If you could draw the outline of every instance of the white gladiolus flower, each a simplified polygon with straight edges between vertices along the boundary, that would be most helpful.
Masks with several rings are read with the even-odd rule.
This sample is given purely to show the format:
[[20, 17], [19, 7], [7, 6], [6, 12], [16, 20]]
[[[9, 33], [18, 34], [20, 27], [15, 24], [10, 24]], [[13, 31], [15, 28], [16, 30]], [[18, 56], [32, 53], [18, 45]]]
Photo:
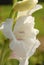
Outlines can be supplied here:
[[14, 29], [14, 33], [16, 37], [20, 37], [20, 40], [23, 36], [24, 40], [26, 37], [26, 40], [28, 36], [29, 37], [31, 35], [33, 27], [34, 27], [34, 18], [31, 16], [26, 17], [28, 16], [24, 16], [20, 17], [17, 21]]
[[[36, 35], [37, 35], [39, 31], [35, 29], [34, 28], [34, 18], [32, 16], [24, 17], [26, 16], [19, 18], [16, 23], [14, 30], [14, 32], [16, 39], [24, 42], [25, 47], [27, 50], [32, 47], [33, 47], [34, 43], [35, 45], [36, 39]], [[14, 48], [15, 48], [15, 47], [14, 46]]]
[[23, 16], [19, 18], [18, 19], [16, 22], [16, 24], [13, 32], [17, 41], [15, 43], [14, 39], [12, 42], [11, 40], [10, 47], [13, 51], [13, 53], [14, 51], [16, 56], [14, 56], [20, 60], [20, 65], [24, 64], [23, 65], [29, 64], [28, 63], [29, 56], [30, 58], [34, 53], [36, 49], [37, 48], [39, 48], [37, 47], [41, 44], [40, 43], [36, 38], [36, 35], [40, 32], [36, 29], [34, 29], [34, 17], [30, 16]]
[[[41, 5], [37, 5], [36, 7], [29, 11], [29, 9], [25, 16], [23, 15], [20, 16], [22, 17], [18, 17], [16, 21], [15, 28], [14, 26], [14, 31], [12, 31], [12, 23], [13, 19], [7, 19], [5, 23], [2, 24], [2, 28], [3, 26], [2, 31], [6, 37], [10, 39], [10, 45], [9, 46], [11, 50], [12, 50], [15, 55], [15, 57], [14, 56], [14, 55], [10, 57], [13, 58], [11, 57], [18, 58], [16, 59], [20, 60], [20, 65], [28, 65], [28, 59], [33, 55], [36, 50], [36, 48], [38, 48], [40, 44], [39, 40], [37, 38], [36, 40], [36, 35], [40, 32], [38, 30], [34, 28], [35, 23], [34, 22], [34, 17], [31, 16], [31, 14], [37, 10], [41, 9], [43, 7]], [[24, 12], [25, 12], [25, 11], [24, 10]], [[28, 14], [29, 14], [29, 15], [28, 16]], [[1, 28], [0, 27], [0, 29], [1, 29]]]

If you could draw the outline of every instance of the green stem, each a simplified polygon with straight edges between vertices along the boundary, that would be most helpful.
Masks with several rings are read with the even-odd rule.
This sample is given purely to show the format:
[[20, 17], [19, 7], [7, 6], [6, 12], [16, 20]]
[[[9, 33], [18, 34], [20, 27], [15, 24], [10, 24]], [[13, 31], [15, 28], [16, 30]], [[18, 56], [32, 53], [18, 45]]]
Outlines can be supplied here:
[[13, 23], [12, 30], [14, 30], [14, 26], [16, 22], [17, 13], [19, 12], [15, 11], [14, 10], [14, 6], [17, 1], [18, 0], [13, 1], [15, 2], [13, 5], [13, 7], [10, 13], [9, 19], [10, 18], [14, 19]]
[[14, 6], [17, 1], [18, 0], [14, 0], [15, 3], [13, 3], [13, 7], [10, 13], [9, 18], [14, 18], [15, 14], [13, 14], [17, 12], [14, 11]]

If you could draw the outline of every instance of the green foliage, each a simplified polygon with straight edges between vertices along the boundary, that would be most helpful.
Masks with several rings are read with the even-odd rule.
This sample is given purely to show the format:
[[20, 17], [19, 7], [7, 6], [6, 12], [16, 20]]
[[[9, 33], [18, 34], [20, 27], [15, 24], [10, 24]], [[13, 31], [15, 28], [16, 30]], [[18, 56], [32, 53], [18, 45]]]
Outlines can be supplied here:
[[23, 0], [19, 0], [17, 1], [21, 1]]
[[40, 2], [44, 2], [44, 0], [37, 0]]
[[0, 44], [0, 52], [1, 50], [0, 55], [0, 65], [18, 65], [19, 63], [19, 61], [15, 59], [9, 59], [9, 57], [12, 52], [9, 47], [9, 39], [5, 39], [3, 44]]
[[37, 50], [33, 56], [29, 59], [29, 65], [34, 65], [39, 64], [43, 65], [42, 64], [44, 60], [43, 58], [44, 56], [44, 52], [42, 52], [38, 50]]
[[19, 61], [15, 59], [10, 59], [3, 65], [18, 65], [19, 63]]

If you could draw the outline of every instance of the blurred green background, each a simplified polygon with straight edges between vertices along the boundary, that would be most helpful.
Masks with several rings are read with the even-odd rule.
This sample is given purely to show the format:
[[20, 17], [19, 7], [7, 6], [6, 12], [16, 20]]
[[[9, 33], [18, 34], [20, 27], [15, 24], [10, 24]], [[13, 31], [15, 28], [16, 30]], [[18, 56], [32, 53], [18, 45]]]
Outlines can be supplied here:
[[[40, 32], [38, 36], [37, 36], [41, 43], [40, 47], [39, 47], [35, 53], [29, 60], [29, 65], [40, 65], [38, 64], [43, 65], [44, 65], [44, 6], [44, 2], [39, 2], [43, 7], [43, 9], [40, 10], [34, 13], [33, 15], [35, 18], [35, 28], [39, 29]], [[5, 22], [6, 17], [7, 19], [9, 15], [12, 8], [12, 5], [0, 5], [0, 25], [4, 20]], [[0, 30], [0, 57], [1, 55], [1, 50], [3, 46], [5, 43], [6, 38], [4, 36], [2, 32]], [[19, 65], [17, 64], [12, 64], [15, 65]], [[6, 44], [8, 42], [7, 40]], [[15, 61], [14, 61], [15, 63], [17, 62]]]

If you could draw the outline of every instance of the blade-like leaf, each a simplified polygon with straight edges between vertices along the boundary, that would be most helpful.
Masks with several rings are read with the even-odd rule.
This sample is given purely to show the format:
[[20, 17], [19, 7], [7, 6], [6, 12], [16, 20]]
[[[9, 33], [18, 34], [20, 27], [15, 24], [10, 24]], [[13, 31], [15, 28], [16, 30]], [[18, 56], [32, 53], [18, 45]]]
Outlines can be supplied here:
[[0, 57], [0, 65], [4, 65], [4, 64], [10, 55], [11, 51], [9, 48], [9, 40], [5, 40], [5, 44], [3, 46]]
[[3, 65], [19, 65], [19, 61], [15, 59], [10, 59]]

